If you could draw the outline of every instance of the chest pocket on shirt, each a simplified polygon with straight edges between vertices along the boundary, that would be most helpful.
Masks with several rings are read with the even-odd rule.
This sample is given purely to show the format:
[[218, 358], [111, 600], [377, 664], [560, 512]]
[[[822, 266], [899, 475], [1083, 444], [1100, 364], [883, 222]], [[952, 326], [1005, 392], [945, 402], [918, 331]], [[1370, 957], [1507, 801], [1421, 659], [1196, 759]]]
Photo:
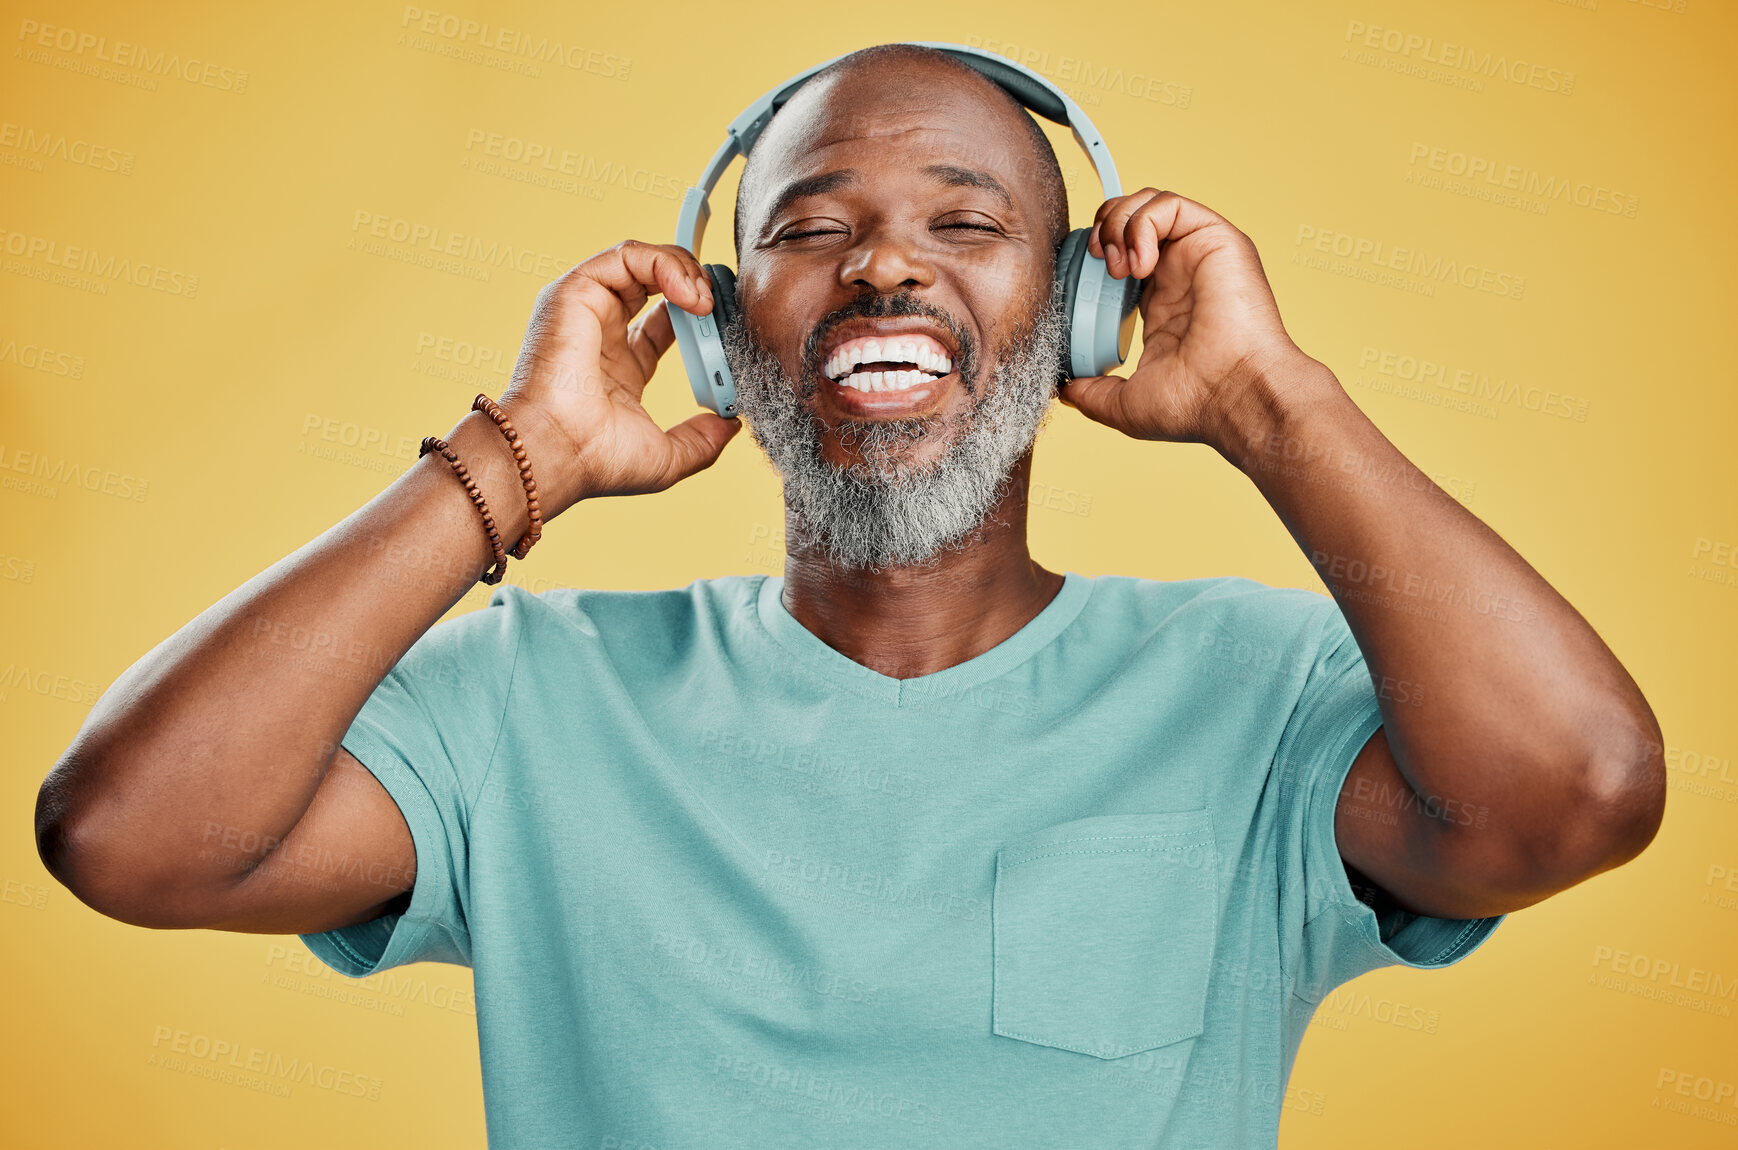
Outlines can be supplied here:
[[1218, 931], [1217, 865], [1210, 813], [1206, 810], [1100, 816], [1071, 821], [1010, 839], [997, 851], [992, 910], [992, 1027], [994, 1034], [1111, 1060], [1195, 1037], [1204, 1030], [1204, 1008]]

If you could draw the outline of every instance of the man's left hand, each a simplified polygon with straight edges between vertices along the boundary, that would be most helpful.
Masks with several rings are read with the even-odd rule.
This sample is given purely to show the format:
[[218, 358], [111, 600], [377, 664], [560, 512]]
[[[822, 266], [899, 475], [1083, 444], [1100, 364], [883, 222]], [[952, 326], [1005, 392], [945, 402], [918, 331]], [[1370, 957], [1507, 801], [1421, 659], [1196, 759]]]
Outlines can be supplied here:
[[1104, 258], [1113, 277], [1136, 276], [1146, 281], [1140, 297], [1143, 349], [1128, 378], [1112, 375], [1074, 379], [1062, 388], [1059, 397], [1091, 418], [1139, 439], [1207, 443], [1227, 454], [1238, 408], [1270, 400], [1259, 392], [1278, 383], [1288, 365], [1314, 364], [1287, 335], [1255, 247], [1248, 236], [1205, 206], [1177, 194], [1148, 187], [1107, 201], [1098, 210], [1088, 243], [1090, 253]]

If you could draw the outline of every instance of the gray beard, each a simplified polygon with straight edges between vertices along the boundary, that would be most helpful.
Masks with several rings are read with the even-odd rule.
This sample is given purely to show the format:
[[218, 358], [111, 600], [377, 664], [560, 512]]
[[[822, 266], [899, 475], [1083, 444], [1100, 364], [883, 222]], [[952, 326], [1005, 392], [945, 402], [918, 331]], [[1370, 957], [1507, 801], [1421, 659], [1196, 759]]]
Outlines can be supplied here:
[[[862, 461], [838, 468], [821, 453], [821, 425], [807, 407], [819, 384], [802, 387], [786, 374], [777, 356], [739, 319], [721, 332], [740, 407], [758, 444], [784, 480], [789, 552], [817, 552], [838, 568], [858, 571], [921, 565], [970, 544], [1005, 493], [1013, 467], [1034, 442], [1049, 415], [1055, 382], [1066, 355], [1068, 335], [1060, 297], [1054, 293], [996, 363], [987, 386], [979, 388], [976, 349], [963, 337], [957, 365], [973, 404], [951, 420], [930, 416], [906, 419], [848, 421], [840, 426], [842, 442], [855, 447]], [[947, 316], [903, 296], [879, 298], [868, 307], [847, 309], [855, 315], [932, 315], [964, 336]], [[945, 451], [925, 466], [908, 461], [911, 446], [931, 435], [946, 435]], [[812, 335], [803, 353], [810, 379], [818, 378], [818, 342]]]

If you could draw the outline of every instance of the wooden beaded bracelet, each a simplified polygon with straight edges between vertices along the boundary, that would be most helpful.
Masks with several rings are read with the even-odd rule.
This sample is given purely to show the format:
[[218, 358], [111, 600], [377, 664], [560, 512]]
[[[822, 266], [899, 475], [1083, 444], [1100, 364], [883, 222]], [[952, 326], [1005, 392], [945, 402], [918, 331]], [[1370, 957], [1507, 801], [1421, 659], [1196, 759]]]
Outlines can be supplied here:
[[446, 442], [435, 436], [428, 436], [422, 440], [419, 458], [431, 451], [437, 451], [444, 457], [465, 487], [470, 498], [479, 511], [494, 554], [495, 568], [482, 574], [481, 581], [488, 585], [498, 584], [504, 576], [507, 556], [500, 537], [483, 495], [466, 467]]
[[501, 430], [513, 451], [526, 494], [529, 523], [528, 529], [510, 553], [514, 559], [523, 560], [530, 549], [541, 538], [542, 526], [538, 490], [525, 449], [517, 432], [503, 410], [485, 394], [479, 393], [473, 402], [472, 411], [485, 411]]

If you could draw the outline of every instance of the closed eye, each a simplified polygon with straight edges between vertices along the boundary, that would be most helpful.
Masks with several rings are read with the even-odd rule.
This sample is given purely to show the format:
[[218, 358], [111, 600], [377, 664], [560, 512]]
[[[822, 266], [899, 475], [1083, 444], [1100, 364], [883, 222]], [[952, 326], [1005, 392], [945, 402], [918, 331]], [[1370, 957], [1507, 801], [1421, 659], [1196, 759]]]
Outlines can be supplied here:
[[[776, 242], [806, 238], [813, 236], [831, 234], [840, 234], [840, 229], [817, 229], [808, 231], [788, 232], [780, 236]], [[941, 225], [940, 229], [961, 228], [991, 233], [997, 233], [1000, 229], [990, 225], [985, 225], [966, 222], [955, 222]]]

